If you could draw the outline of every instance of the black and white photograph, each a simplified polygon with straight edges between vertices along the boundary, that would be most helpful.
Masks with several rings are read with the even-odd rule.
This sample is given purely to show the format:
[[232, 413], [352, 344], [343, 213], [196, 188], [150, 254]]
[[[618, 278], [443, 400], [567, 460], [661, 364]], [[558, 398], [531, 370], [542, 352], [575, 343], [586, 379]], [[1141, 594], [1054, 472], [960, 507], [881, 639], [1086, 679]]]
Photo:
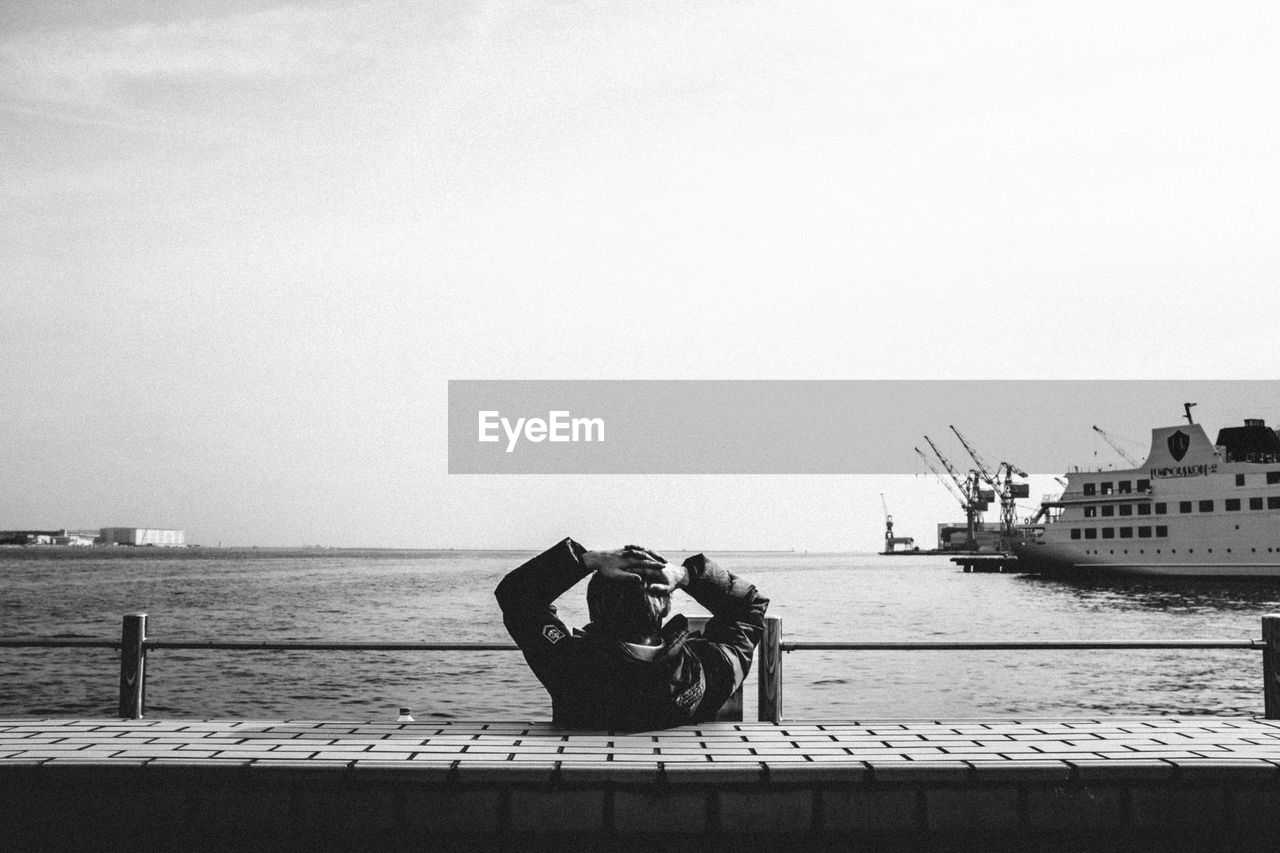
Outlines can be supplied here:
[[1273, 338], [1280, 300], [1280, 7], [1260, 2], [969, 0], [623, 2], [619, 0], [9, 0], [0, 14], [0, 850], [847, 851], [1253, 851], [1271, 849], [1280, 819], [1280, 352]]

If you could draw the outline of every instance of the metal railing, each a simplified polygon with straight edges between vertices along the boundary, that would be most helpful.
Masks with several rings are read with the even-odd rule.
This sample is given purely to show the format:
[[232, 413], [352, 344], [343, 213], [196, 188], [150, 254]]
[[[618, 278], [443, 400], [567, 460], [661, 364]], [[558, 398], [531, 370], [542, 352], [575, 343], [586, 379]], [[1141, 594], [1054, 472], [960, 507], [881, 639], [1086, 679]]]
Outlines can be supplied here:
[[1046, 503], [1071, 504], [1095, 502], [1099, 503], [1123, 501], [1150, 500], [1154, 498], [1154, 491], [1149, 488], [1141, 491], [1135, 490], [1129, 492], [1085, 493], [1081, 491], [1062, 492], [1055, 497], [1046, 495]]
[[[1262, 651], [1264, 710], [1265, 719], [1280, 719], [1280, 613], [1261, 617], [1262, 639], [1241, 640], [1186, 640], [1020, 641], [830, 642], [782, 642], [780, 617], [766, 617], [765, 631], [757, 654], [757, 719], [777, 723], [782, 720], [782, 653], [801, 651], [895, 652], [904, 651], [1038, 651], [1071, 650], [1256, 650]], [[146, 637], [146, 614], [124, 615], [120, 640], [62, 639], [0, 639], [0, 648], [77, 648], [120, 649], [119, 716], [126, 719], [141, 719], [145, 712], [146, 661], [149, 650], [308, 651], [367, 651], [463, 652], [519, 651], [514, 643], [471, 642], [467, 643], [288, 641], [211, 641], [159, 640]], [[689, 617], [692, 629], [705, 622], [705, 617]]]

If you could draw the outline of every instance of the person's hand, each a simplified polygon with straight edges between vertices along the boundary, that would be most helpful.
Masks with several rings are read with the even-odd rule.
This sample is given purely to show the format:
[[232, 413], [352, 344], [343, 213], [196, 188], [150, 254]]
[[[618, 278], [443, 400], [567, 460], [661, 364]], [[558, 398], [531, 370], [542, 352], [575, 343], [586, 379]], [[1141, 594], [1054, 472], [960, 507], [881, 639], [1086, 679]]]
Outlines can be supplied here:
[[667, 561], [664, 556], [646, 547], [635, 545], [627, 545], [623, 550], [644, 555], [659, 563], [665, 564]]
[[660, 567], [647, 567], [641, 571], [641, 577], [644, 582], [646, 589], [652, 592], [670, 594], [676, 590], [687, 586], [688, 574], [684, 566], [667, 564]]
[[624, 550], [645, 555], [657, 561], [657, 565], [648, 562], [632, 569], [639, 574], [646, 588], [651, 591], [669, 594], [687, 585], [688, 573], [682, 565], [669, 565], [665, 557], [645, 547], [628, 544]]
[[645, 574], [661, 570], [665, 564], [664, 558], [652, 551], [638, 546], [628, 546], [624, 548], [610, 551], [587, 551], [582, 556], [582, 563], [608, 580], [629, 583], [643, 584]]

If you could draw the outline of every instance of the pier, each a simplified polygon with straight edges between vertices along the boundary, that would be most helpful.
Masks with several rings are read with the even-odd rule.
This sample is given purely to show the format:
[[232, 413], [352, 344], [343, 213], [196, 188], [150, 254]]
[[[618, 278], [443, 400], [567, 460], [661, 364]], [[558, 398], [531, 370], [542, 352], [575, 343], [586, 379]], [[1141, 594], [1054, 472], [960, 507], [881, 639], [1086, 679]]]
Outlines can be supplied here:
[[[393, 848], [532, 850], [774, 849], [799, 843], [810, 849], [1152, 850], [1269, 849], [1280, 812], [1280, 615], [1263, 616], [1261, 640], [872, 642], [782, 642], [780, 622], [771, 619], [756, 667], [761, 674], [754, 716], [744, 719], [742, 696], [725, 720], [648, 732], [566, 730], [544, 721], [380, 721], [149, 719], [144, 708], [148, 649], [361, 650], [389, 646], [435, 652], [441, 644], [158, 640], [147, 636], [145, 616], [126, 616], [119, 642], [70, 639], [0, 641], [0, 647], [108, 647], [120, 649], [120, 709], [118, 719], [0, 719], [0, 846], [4, 849], [104, 849], [122, 846], [216, 850]], [[1261, 652], [1261, 716], [785, 720], [782, 711], [782, 653], [815, 650], [941, 652], [963, 650], [1230, 649]], [[489, 649], [496, 644], [462, 644], [460, 649]]]
[[1195, 847], [1267, 849], [1280, 811], [1280, 722], [1251, 718], [1099, 718], [1072, 720], [876, 720], [714, 723], [639, 733], [566, 731], [541, 721], [389, 723], [219, 720], [0, 720], [0, 798], [6, 849], [149, 847], [211, 849], [402, 847], [510, 849], [767, 849], [800, 842], [819, 849], [844, 849], [853, 844], [902, 849], [939, 845], [986, 849], [1190, 849]]
[[1019, 571], [1018, 560], [1016, 556], [1004, 554], [968, 554], [961, 556], [953, 557], [949, 560], [954, 564], [960, 566], [965, 573], [1002, 573]]

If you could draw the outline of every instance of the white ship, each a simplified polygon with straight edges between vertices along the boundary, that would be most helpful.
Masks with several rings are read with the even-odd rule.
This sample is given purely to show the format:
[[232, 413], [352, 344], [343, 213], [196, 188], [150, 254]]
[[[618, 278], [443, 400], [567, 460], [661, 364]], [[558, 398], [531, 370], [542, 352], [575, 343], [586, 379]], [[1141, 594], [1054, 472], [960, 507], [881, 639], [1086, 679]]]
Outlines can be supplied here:
[[1187, 423], [1153, 429], [1147, 460], [1133, 469], [1069, 472], [1063, 494], [1042, 504], [1044, 526], [1029, 528], [1027, 537], [1013, 547], [1021, 565], [1031, 570], [1068, 576], [1098, 574], [1239, 577], [1280, 577], [1280, 436], [1260, 419], [1246, 419], [1244, 426], [1221, 429], [1212, 443], [1199, 423], [1192, 423], [1188, 409]]

